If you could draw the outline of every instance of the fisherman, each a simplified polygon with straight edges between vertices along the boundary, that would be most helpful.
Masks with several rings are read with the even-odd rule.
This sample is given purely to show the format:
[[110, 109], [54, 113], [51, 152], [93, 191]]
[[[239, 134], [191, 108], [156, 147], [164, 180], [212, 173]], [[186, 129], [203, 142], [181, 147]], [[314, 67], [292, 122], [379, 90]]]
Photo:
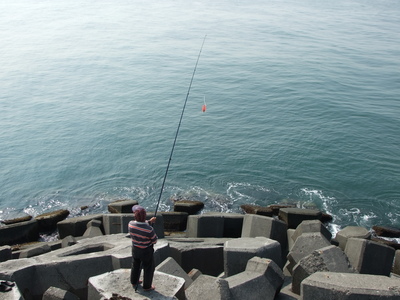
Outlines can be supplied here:
[[146, 292], [156, 289], [152, 284], [155, 269], [154, 256], [153, 257], [154, 251], [153, 245], [157, 243], [158, 238], [152, 226], [150, 225], [156, 223], [156, 217], [152, 217], [149, 221], [146, 221], [146, 211], [141, 205], [133, 205], [132, 210], [136, 219], [129, 222], [128, 228], [132, 242], [132, 264], [130, 281], [136, 291], [138, 285], [142, 281], [139, 281], [141, 268], [143, 268], [144, 273], [143, 278], [143, 288]]

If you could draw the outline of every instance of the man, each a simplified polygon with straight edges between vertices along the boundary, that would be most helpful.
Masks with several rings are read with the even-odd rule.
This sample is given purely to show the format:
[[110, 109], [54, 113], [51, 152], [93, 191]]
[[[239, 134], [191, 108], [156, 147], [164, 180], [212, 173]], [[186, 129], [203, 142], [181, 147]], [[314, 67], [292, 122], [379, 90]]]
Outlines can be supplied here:
[[130, 281], [134, 288], [139, 284], [140, 271], [142, 266], [144, 272], [143, 279], [143, 288], [146, 292], [156, 289], [152, 284], [155, 267], [154, 258], [153, 256], [154, 252], [153, 245], [156, 244], [158, 238], [154, 231], [154, 229], [149, 223], [156, 223], [156, 217], [153, 217], [146, 223], [146, 211], [142, 206], [136, 205], [132, 207], [135, 218], [135, 220], [130, 221], [128, 226], [130, 235], [132, 242], [132, 264]]

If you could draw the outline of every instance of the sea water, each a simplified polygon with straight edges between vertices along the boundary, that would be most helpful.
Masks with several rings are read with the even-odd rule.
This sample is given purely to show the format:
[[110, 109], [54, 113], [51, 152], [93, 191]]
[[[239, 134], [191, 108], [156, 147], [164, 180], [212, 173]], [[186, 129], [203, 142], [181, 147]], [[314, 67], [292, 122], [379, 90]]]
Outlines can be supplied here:
[[[276, 0], [234, 1], [140, 1], [92, 1], [37, 1], [18, 0], [0, 2], [0, 220], [27, 214], [34, 215], [58, 209], [69, 209], [72, 216], [106, 212], [108, 203], [120, 199], [135, 199], [151, 211], [155, 209], [185, 99], [189, 95], [160, 204], [160, 210], [171, 210], [175, 199], [199, 200], [205, 202], [205, 211], [240, 212], [242, 204], [267, 205], [277, 203], [294, 203], [300, 207], [316, 207], [333, 215], [332, 231], [347, 225], [371, 226], [377, 224], [400, 226], [400, 4], [395, 0], [313, 1]], [[204, 36], [205, 41], [190, 91], [189, 87]], [[201, 110], [205, 98], [207, 111]]]

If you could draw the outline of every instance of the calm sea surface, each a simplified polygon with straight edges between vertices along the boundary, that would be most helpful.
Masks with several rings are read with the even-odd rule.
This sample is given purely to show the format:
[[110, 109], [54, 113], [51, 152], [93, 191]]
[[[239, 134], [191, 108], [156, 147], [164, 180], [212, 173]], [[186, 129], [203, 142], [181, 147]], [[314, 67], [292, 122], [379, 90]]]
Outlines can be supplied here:
[[[203, 38], [207, 36], [193, 82], [159, 210], [172, 210], [172, 197], [205, 201], [206, 211], [239, 212], [242, 204], [268, 205], [273, 203], [294, 202], [300, 207], [317, 207], [334, 215], [332, 230], [348, 225], [371, 226], [377, 224], [400, 226], [400, 4], [398, 0], [349, 0], [193, 1], [93, 1], [17, 1], [0, 2], [0, 220], [27, 214], [34, 215], [58, 209], [69, 209], [72, 216], [107, 211], [107, 204], [118, 199], [135, 199], [150, 210], [155, 208], [183, 105]], [[201, 111], [205, 96], [207, 112]], [[82, 212], [80, 207], [85, 205], [90, 208]]]

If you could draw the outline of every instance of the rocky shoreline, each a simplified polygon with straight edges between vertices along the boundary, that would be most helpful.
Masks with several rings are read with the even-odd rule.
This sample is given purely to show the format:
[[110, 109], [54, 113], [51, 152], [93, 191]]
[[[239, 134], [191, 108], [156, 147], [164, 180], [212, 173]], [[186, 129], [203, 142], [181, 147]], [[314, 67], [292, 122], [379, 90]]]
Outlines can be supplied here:
[[[109, 206], [109, 213], [68, 218], [69, 211], [59, 211], [31, 218], [7, 221], [0, 229], [0, 280], [14, 283], [13, 287], [0, 293], [1, 299], [161, 299], [324, 299], [400, 299], [400, 244], [386, 238], [400, 238], [400, 229], [383, 226], [375, 226], [371, 229], [355, 226], [346, 226], [333, 237], [326, 226], [332, 219], [329, 215], [314, 209], [300, 209], [290, 205], [273, 205], [266, 207], [248, 205], [242, 206], [244, 214], [224, 213], [199, 213], [204, 207], [203, 203], [195, 201], [176, 201], [173, 212], [158, 212], [155, 230], [160, 239], [155, 248], [156, 270], [154, 281], [157, 287], [155, 292], [145, 293], [140, 288], [136, 294], [128, 280], [131, 260], [131, 245], [127, 233], [127, 224], [132, 218], [131, 207], [138, 201], [126, 200], [113, 202]], [[57, 230], [59, 239], [52, 242], [37, 242], [40, 233]]]

